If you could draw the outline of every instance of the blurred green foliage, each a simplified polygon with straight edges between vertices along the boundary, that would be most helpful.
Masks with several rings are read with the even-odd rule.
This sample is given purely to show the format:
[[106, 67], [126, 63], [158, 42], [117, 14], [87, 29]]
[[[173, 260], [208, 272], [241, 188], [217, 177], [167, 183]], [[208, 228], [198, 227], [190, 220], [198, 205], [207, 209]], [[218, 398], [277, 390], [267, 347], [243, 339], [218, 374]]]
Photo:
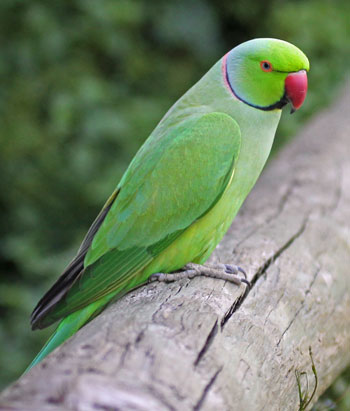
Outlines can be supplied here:
[[350, 411], [350, 366], [342, 373], [327, 390], [319, 399], [312, 409], [312, 411]]
[[169, 107], [226, 52], [237, 44], [255, 37], [275, 37], [285, 39], [300, 47], [311, 60], [310, 89], [304, 109], [293, 116], [284, 115], [277, 139], [279, 145], [286, 141], [310, 115], [328, 104], [336, 95], [348, 68], [349, 34], [347, 27], [350, 15], [348, 0], [311, 0], [307, 1], [247, 0], [240, 2], [225, 0], [219, 3], [207, 0], [152, 1], [140, 0], [53, 0], [49, 2], [37, 0], [0, 0], [0, 36], [1, 40], [0, 71], [1, 80], [0, 97], [1, 130], [0, 141], [0, 228], [1, 232], [0, 255], [1, 284], [0, 291], [0, 386], [18, 377], [52, 330], [32, 333], [29, 326], [29, 314], [39, 298], [54, 281], [72, 257], [88, 227], [111, 192], [134, 154]]

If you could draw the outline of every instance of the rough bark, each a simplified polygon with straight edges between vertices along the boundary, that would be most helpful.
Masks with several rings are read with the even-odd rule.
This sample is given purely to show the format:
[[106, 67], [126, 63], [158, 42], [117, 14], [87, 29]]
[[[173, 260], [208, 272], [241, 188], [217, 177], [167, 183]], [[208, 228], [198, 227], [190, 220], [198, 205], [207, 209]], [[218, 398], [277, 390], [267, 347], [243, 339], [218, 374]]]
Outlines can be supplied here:
[[[300, 406], [295, 371], [307, 371], [311, 389], [314, 382], [309, 353], [311, 345], [319, 381], [315, 400], [350, 361], [350, 132], [349, 113], [350, 101], [349, 92], [332, 109], [317, 116], [292, 143], [285, 148], [269, 165], [211, 260], [238, 264], [246, 269], [254, 287], [247, 297], [242, 299], [244, 287], [208, 278], [198, 278], [171, 284], [151, 284], [134, 291], [115, 303], [34, 369], [5, 391], [0, 398], [2, 409], [27, 410], [296, 410]], [[302, 378], [302, 387], [306, 387], [306, 380]]]

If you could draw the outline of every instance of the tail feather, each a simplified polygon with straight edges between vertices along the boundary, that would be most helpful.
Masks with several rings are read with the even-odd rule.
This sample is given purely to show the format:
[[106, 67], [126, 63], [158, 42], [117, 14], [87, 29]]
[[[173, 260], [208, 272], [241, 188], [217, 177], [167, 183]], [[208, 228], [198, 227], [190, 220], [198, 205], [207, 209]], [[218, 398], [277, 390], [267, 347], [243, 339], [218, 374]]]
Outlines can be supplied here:
[[69, 315], [61, 321], [59, 325], [52, 335], [31, 363], [27, 368], [24, 373], [26, 373], [56, 348], [78, 331], [82, 327], [104, 309], [106, 305], [114, 295], [108, 295], [103, 298]]

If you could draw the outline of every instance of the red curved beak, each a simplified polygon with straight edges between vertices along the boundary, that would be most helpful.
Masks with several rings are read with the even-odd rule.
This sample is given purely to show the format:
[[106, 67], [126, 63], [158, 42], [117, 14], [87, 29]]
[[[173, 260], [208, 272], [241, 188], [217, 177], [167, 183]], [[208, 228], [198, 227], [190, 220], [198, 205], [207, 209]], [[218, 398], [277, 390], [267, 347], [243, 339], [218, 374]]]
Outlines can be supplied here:
[[285, 90], [287, 99], [291, 102], [292, 106], [291, 113], [293, 113], [302, 106], [306, 96], [308, 84], [307, 79], [307, 74], [305, 70], [299, 70], [301, 71], [291, 73], [286, 77], [285, 82]]

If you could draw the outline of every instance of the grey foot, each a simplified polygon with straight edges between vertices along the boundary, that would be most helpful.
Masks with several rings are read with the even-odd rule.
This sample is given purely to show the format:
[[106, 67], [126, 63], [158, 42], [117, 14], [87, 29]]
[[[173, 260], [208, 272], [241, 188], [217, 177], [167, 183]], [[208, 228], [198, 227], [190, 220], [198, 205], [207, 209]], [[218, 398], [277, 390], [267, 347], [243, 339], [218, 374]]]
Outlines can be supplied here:
[[[250, 288], [250, 284], [247, 278], [245, 271], [241, 268], [237, 266], [224, 264], [206, 265], [207, 266], [191, 263], [189, 263], [184, 267], [182, 271], [171, 273], [156, 273], [150, 276], [149, 282], [157, 281], [164, 282], [172, 282], [180, 280], [186, 278], [191, 279], [198, 276], [205, 276], [220, 279], [231, 282], [237, 285], [244, 283], [247, 285], [248, 291]], [[238, 275], [240, 272], [244, 277]]]

